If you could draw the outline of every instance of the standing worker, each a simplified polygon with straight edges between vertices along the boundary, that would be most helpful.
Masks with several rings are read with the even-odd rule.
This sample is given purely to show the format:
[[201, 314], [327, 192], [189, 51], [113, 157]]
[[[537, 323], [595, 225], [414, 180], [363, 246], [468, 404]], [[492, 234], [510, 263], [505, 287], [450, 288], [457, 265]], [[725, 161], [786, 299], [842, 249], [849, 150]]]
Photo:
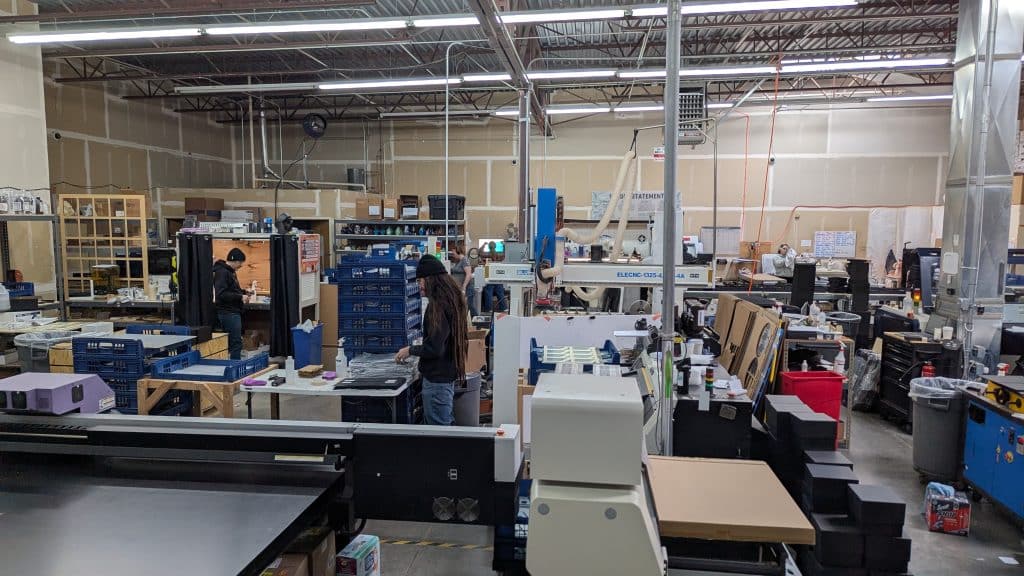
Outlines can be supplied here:
[[451, 426], [454, 422], [454, 383], [465, 378], [465, 355], [468, 348], [468, 325], [466, 321], [467, 309], [461, 288], [438, 259], [430, 255], [424, 255], [417, 265], [416, 276], [421, 295], [429, 300], [424, 316], [422, 344], [402, 348], [395, 356], [396, 362], [402, 362], [411, 355], [419, 357], [419, 371], [422, 377], [422, 396], [425, 424]]
[[228, 334], [228, 347], [231, 360], [241, 360], [242, 342], [242, 323], [241, 316], [244, 310], [244, 304], [249, 301], [249, 295], [241, 289], [236, 272], [244, 263], [246, 259], [244, 252], [237, 248], [232, 248], [227, 256], [227, 261], [217, 260], [214, 265], [214, 292], [215, 306], [220, 329]]
[[466, 254], [465, 247], [461, 244], [456, 246], [449, 256], [453, 263], [451, 267], [451, 274], [454, 278], [457, 284], [465, 294], [469, 311], [473, 317], [478, 315], [477, 307], [475, 303], [475, 285], [473, 275], [473, 269]]

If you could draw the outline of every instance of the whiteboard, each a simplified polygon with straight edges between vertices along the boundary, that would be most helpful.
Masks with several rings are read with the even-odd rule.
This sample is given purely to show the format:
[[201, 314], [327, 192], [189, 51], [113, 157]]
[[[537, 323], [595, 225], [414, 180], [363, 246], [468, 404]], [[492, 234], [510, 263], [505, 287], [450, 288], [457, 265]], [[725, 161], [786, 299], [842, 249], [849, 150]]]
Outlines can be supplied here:
[[[718, 255], [739, 255], [740, 251], [741, 233], [740, 227], [725, 227], [719, 226], [717, 229], [717, 251]], [[699, 232], [699, 240], [702, 244], [705, 251], [710, 252], [713, 246], [713, 242], [716, 228], [708, 226], [702, 226]]]
[[814, 235], [814, 256], [817, 258], [852, 258], [856, 256], [856, 231], [816, 231]]

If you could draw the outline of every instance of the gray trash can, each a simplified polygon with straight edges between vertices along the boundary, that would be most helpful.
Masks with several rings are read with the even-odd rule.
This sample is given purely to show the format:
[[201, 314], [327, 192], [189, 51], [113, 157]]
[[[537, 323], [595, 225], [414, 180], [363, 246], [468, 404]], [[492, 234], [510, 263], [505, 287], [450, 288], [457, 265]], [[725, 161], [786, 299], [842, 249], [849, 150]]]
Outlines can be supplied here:
[[49, 355], [50, 347], [57, 343], [70, 341], [73, 336], [82, 335], [78, 332], [66, 331], [50, 331], [46, 332], [27, 333], [14, 336], [14, 343], [17, 348], [22, 372], [50, 372]]
[[951, 483], [959, 481], [962, 464], [962, 450], [964, 401], [962, 388], [971, 382], [955, 379], [936, 377], [912, 379], [908, 396], [913, 399], [913, 462], [915, 470], [928, 479]]
[[454, 405], [453, 409], [454, 413], [455, 425], [478, 427], [480, 419], [480, 391], [482, 379], [480, 372], [466, 374], [465, 381], [455, 385]]

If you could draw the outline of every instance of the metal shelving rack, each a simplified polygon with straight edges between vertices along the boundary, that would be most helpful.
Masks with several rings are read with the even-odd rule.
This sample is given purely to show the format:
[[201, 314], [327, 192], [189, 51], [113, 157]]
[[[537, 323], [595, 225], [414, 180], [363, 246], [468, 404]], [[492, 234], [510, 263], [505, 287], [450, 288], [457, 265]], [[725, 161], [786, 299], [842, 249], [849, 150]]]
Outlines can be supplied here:
[[339, 233], [338, 230], [343, 226], [413, 226], [418, 227], [423, 226], [427, 227], [436, 226], [454, 226], [463, 233], [446, 236], [451, 240], [465, 240], [465, 220], [413, 220], [335, 220], [335, 245], [337, 252], [342, 250], [340, 242], [344, 240], [353, 243], [365, 243], [395, 241], [427, 241], [430, 237], [445, 238], [442, 234], [435, 235], [431, 234], [363, 234]]
[[66, 313], [64, 304], [65, 296], [63, 288], [63, 280], [64, 272], [61, 251], [60, 228], [57, 224], [59, 217], [55, 214], [0, 214], [0, 257], [4, 271], [9, 270], [11, 266], [10, 261], [10, 251], [8, 227], [9, 222], [45, 222], [50, 224], [53, 232], [53, 252], [55, 276], [55, 290], [60, 318], [64, 321]]

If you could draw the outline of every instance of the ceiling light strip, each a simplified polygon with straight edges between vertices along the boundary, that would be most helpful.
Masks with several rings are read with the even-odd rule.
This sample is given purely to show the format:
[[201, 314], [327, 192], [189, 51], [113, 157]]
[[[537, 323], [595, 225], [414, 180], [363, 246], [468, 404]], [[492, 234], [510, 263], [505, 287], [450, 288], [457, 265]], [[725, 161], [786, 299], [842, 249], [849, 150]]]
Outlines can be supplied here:
[[10, 42], [17, 44], [63, 43], [142, 39], [183, 38], [200, 36], [202, 32], [199, 27], [179, 27], [177, 28], [131, 28], [107, 30], [86, 30], [62, 32], [51, 32], [32, 34], [13, 34], [7, 36]]

